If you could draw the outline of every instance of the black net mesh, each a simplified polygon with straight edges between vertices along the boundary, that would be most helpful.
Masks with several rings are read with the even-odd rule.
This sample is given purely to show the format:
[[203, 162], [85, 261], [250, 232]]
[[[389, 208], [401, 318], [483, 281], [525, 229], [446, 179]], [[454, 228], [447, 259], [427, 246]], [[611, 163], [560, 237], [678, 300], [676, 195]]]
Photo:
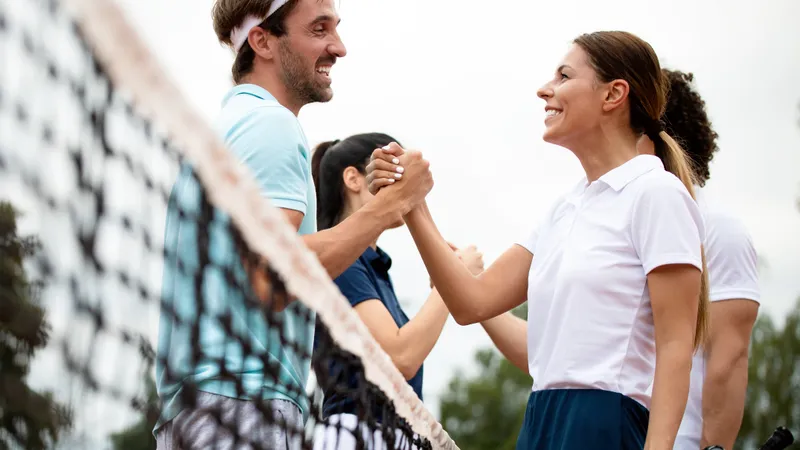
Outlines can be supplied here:
[[[231, 218], [208, 199], [210, 190], [168, 136], [168, 131], [138, 114], [127, 88], [116, 85], [64, 3], [53, 0], [0, 0], [0, 201], [9, 202], [18, 212], [18, 233], [35, 236], [41, 244], [24, 266], [28, 278], [42, 283], [27, 299], [43, 310], [47, 323], [47, 345], [33, 354], [26, 382], [34, 390], [53, 393], [53, 401], [70, 413], [59, 433], [48, 438], [62, 448], [106, 448], [111, 436], [139, 422], [139, 439], [149, 439], [154, 422], [165, 422], [180, 410], [184, 420], [169, 422], [180, 448], [312, 448], [434, 448], [429, 439], [414, 431], [382, 389], [367, 380], [364, 361], [338, 345], [327, 328], [313, 311], [297, 300], [281, 311], [275, 309], [293, 298], [267, 259], [251, 251]], [[350, 401], [359, 431], [352, 432], [323, 414], [322, 401], [327, 395]], [[30, 435], [37, 433], [33, 422], [17, 427], [17, 434], [8, 432], [16, 422], [4, 416], [0, 448], [26, 447]], [[308, 414], [298, 420], [285, 405], [302, 404]], [[0, 379], [0, 391], [5, 397], [10, 390], [7, 378]], [[12, 329], [4, 325], [2, 339], [14, 339]], [[4, 310], [0, 320], [10, 321], [19, 316]], [[0, 408], [9, 411], [9, 398], [2, 398]], [[161, 399], [155, 399], [154, 385], [159, 387]], [[315, 338], [304, 331], [316, 328]]]

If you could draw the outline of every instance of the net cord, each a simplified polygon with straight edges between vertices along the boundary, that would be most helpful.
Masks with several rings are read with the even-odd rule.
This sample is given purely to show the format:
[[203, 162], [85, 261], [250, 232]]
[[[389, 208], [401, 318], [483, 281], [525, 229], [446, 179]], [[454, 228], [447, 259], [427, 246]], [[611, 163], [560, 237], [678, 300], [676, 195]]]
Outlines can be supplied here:
[[117, 89], [129, 95], [138, 112], [161, 127], [195, 169], [200, 180], [206, 186], [211, 204], [228, 214], [251, 249], [267, 259], [276, 272], [282, 276], [289, 292], [317, 313], [338, 345], [363, 359], [366, 378], [380, 388], [394, 404], [398, 414], [408, 421], [414, 432], [429, 440], [434, 449], [458, 450], [456, 444], [418, 398], [404, 378], [330, 279], [314, 254], [306, 246], [282, 214], [261, 195], [251, 174], [229, 152], [207, 122], [193, 108], [162, 67], [113, 0], [60, 0], [70, 11], [85, 38]]

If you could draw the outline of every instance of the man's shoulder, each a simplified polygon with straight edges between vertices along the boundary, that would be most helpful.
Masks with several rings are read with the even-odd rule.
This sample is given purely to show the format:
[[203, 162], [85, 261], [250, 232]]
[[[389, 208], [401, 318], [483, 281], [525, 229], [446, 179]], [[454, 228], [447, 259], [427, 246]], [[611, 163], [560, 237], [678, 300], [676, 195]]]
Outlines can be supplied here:
[[232, 95], [227, 99], [215, 121], [215, 127], [222, 138], [229, 144], [244, 139], [248, 141], [253, 140], [265, 140], [272, 142], [283, 140], [290, 142], [295, 142], [307, 148], [306, 138], [298, 118], [288, 109], [272, 98], [264, 98], [245, 92], [239, 92]]
[[749, 231], [741, 218], [722, 206], [711, 197], [702, 188], [697, 190], [698, 204], [702, 213], [707, 231], [706, 235], [707, 239], [706, 245], [716, 247], [720, 246], [725, 247], [731, 246], [736, 247], [747, 247], [752, 245]]
[[704, 219], [707, 231], [707, 252], [714, 254], [718, 253], [722, 255], [733, 252], [750, 252], [755, 253], [755, 251], [751, 236], [743, 221], [738, 217], [726, 211], [718, 209], [704, 210]]

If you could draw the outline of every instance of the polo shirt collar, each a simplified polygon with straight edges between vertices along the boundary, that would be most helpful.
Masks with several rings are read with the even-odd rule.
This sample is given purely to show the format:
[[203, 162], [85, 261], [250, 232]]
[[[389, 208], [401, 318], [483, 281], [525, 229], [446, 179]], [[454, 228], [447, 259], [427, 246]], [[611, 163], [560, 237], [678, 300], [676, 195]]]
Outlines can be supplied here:
[[389, 255], [383, 251], [380, 247], [376, 247], [376, 249], [371, 248], [373, 247], [368, 247], [364, 253], [365, 258], [375, 270], [379, 270], [382, 272], [388, 272], [392, 264], [392, 261]]
[[236, 85], [231, 89], [228, 92], [224, 97], [222, 101], [223, 108], [227, 102], [234, 97], [241, 94], [254, 96], [260, 99], [275, 102], [278, 100], [264, 88], [258, 85], [245, 83], [245, 84]]
[[662, 161], [657, 157], [653, 155], [638, 155], [620, 166], [613, 169], [600, 177], [598, 181], [602, 182], [618, 192], [622, 190], [625, 186], [640, 176], [653, 170], [664, 169]]

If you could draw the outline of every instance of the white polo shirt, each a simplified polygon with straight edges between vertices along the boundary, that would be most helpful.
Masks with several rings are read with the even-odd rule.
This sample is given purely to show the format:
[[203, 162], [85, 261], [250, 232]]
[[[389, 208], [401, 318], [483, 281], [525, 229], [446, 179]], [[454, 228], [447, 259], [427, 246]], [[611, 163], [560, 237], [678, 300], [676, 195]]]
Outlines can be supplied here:
[[649, 409], [651, 384], [654, 376], [655, 358], [654, 327], [646, 274], [660, 266], [670, 264], [690, 264], [701, 269], [701, 243], [704, 232], [702, 217], [697, 205], [678, 178], [665, 170], [660, 159], [651, 155], [639, 155], [589, 184], [584, 180], [571, 192], [555, 203], [542, 224], [522, 245], [534, 255], [529, 275], [528, 304], [528, 346], [529, 370], [534, 381], [533, 390], [576, 388], [602, 389], [626, 395]]
[[[710, 298], [712, 302], [735, 299], [743, 299], [760, 302], [760, 292], [757, 265], [757, 254], [751, 238], [743, 224], [735, 217], [710, 207], [702, 190], [696, 188], [696, 195], [706, 226], [706, 235], [705, 246], [710, 289]], [[703, 385], [705, 374], [705, 355], [701, 348], [695, 355], [692, 366], [690, 390], [686, 410], [673, 448], [680, 450], [686, 449], [697, 450], [700, 446], [702, 430], [702, 405]]]

